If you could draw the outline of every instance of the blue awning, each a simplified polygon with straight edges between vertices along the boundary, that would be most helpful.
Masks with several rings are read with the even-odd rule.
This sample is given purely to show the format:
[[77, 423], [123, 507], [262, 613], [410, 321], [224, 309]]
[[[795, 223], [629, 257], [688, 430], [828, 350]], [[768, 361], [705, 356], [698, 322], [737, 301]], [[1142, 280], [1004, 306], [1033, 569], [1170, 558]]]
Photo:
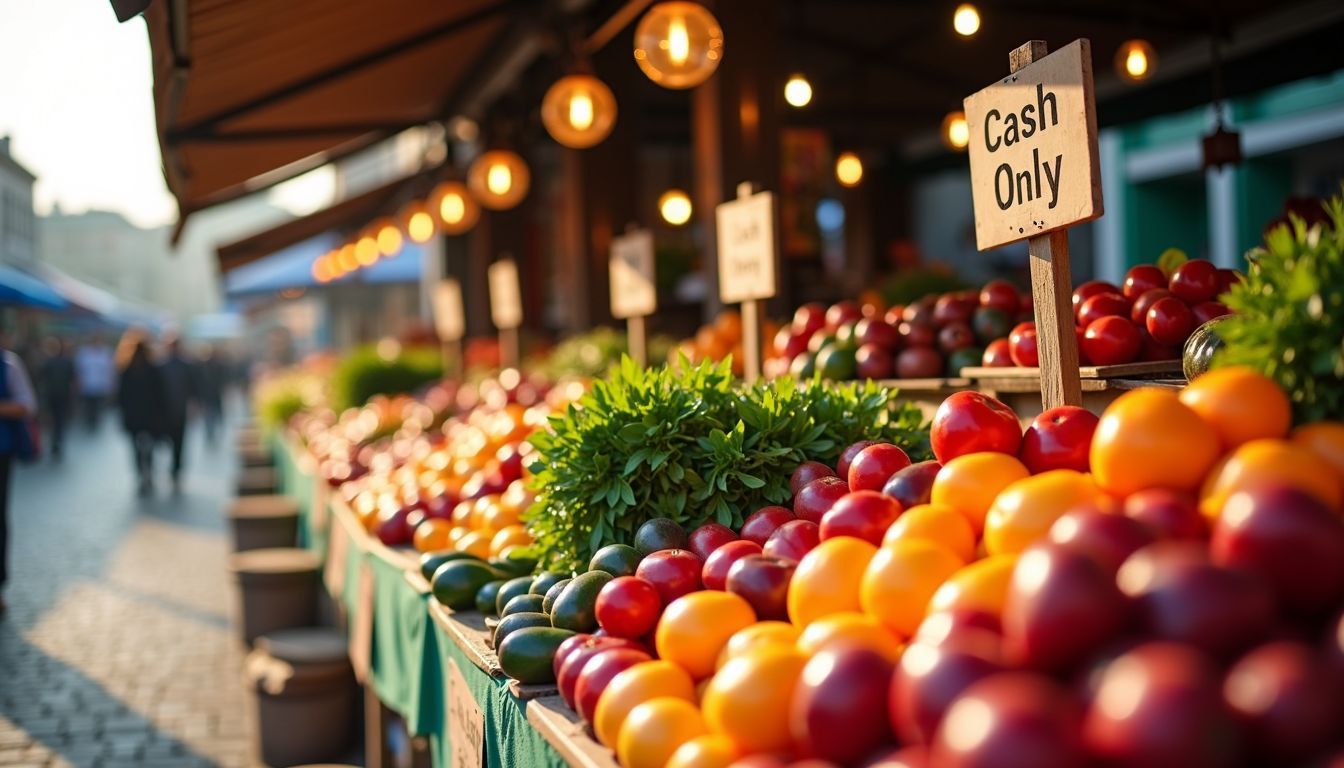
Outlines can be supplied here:
[[[299, 243], [256, 261], [232, 269], [224, 275], [226, 295], [233, 297], [253, 294], [270, 293], [293, 288], [310, 288], [318, 285], [312, 274], [312, 265], [317, 258], [341, 245], [343, 241], [328, 233]], [[424, 247], [407, 240], [398, 255], [381, 259], [371, 266], [358, 270], [332, 283], [365, 283], [374, 284], [419, 282], [423, 276]]]
[[0, 305], [14, 305], [50, 309], [65, 309], [68, 305], [67, 301], [50, 286], [38, 278], [12, 267], [0, 263]]

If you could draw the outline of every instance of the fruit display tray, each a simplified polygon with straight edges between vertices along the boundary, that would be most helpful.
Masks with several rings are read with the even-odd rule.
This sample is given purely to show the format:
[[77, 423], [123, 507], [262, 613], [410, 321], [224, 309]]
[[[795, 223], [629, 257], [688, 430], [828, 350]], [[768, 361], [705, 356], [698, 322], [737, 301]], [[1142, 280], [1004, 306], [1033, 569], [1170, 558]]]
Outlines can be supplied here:
[[564, 702], [557, 694], [529, 701], [526, 710], [527, 720], [572, 768], [619, 768], [612, 752], [598, 743], [589, 733], [585, 724]]
[[[431, 618], [459, 647], [478, 668], [495, 678], [507, 679], [499, 664], [498, 656], [489, 644], [491, 632], [484, 615], [476, 611], [455, 611], [430, 598], [428, 605]], [[509, 680], [509, 688], [512, 695], [521, 700], [528, 701], [542, 697], [555, 695], [559, 692], [554, 684], [521, 684], [515, 680]], [[406, 579], [411, 582], [411, 573]]]

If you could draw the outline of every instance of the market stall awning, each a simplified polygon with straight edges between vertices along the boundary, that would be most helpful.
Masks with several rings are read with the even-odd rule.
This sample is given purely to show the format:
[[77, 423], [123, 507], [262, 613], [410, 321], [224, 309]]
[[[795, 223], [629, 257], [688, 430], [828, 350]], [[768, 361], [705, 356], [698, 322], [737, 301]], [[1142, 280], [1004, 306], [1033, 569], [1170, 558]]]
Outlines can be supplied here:
[[[226, 295], [232, 298], [262, 294], [268, 294], [295, 288], [311, 288], [319, 285], [311, 273], [314, 259], [341, 243], [340, 239], [328, 234], [293, 245], [267, 257], [234, 269], [224, 277]], [[381, 259], [372, 265], [358, 270], [331, 284], [354, 283], [380, 284], [395, 283], [413, 283], [422, 280], [424, 248], [408, 240], [396, 256]]]
[[227, 272], [321, 235], [348, 227], [364, 225], [378, 216], [389, 213], [403, 192], [415, 193], [425, 191], [415, 188], [422, 176], [400, 179], [354, 196], [311, 214], [291, 220], [275, 227], [217, 247], [217, 254], [221, 272]]
[[69, 304], [56, 290], [39, 278], [8, 265], [0, 264], [0, 305], [21, 306], [48, 309], [65, 309]]
[[151, 3], [144, 12], [151, 45], [158, 130], [167, 184], [179, 203], [179, 226], [193, 212], [263, 188], [370, 145], [407, 128], [445, 117], [476, 64], [504, 31], [509, 12], [530, 5], [534, 0], [385, 0], [366, 2], [235, 0], [228, 2], [176, 0]]
[[171, 313], [159, 307], [118, 297], [111, 292], [85, 282], [49, 265], [39, 263], [35, 269], [36, 275], [60, 297], [67, 307], [83, 310], [113, 324], [124, 325], [138, 324], [157, 327], [171, 320]]

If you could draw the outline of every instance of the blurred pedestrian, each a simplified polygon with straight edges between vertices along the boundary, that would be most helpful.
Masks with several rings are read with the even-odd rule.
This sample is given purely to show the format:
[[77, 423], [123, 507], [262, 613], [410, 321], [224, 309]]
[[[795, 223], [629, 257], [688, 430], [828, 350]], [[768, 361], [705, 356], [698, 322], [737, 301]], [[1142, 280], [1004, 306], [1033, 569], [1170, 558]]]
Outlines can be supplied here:
[[206, 437], [209, 442], [214, 443], [222, 420], [223, 394], [229, 374], [227, 363], [223, 358], [222, 352], [216, 345], [208, 345], [197, 364], [196, 393], [201, 407]]
[[80, 400], [81, 414], [86, 428], [92, 432], [98, 426], [102, 409], [111, 396], [117, 375], [115, 355], [99, 334], [94, 334], [75, 352], [74, 363]]
[[38, 384], [42, 405], [48, 420], [50, 447], [50, 454], [53, 461], [62, 459], [64, 438], [75, 391], [75, 369], [66, 344], [61, 338], [49, 337], [43, 344], [44, 358], [38, 371]]
[[159, 369], [164, 391], [163, 410], [163, 433], [171, 448], [171, 478], [174, 490], [179, 489], [183, 463], [184, 441], [189, 409], [195, 399], [195, 382], [197, 375], [192, 363], [184, 355], [180, 339], [175, 335], [167, 335], [165, 339], [165, 357], [159, 365]]
[[[32, 460], [36, 458], [37, 447], [29, 430], [31, 423], [37, 412], [37, 403], [31, 382], [21, 359], [5, 345], [0, 351], [0, 421], [0, 592], [1, 594], [8, 578], [8, 507], [11, 469], [14, 460]], [[4, 595], [0, 594], [0, 615], [5, 611]]]
[[131, 441], [139, 484], [138, 488], [140, 495], [148, 495], [152, 490], [152, 463], [153, 449], [158, 436], [162, 431], [165, 393], [160, 370], [152, 363], [148, 342], [142, 334], [129, 330], [118, 347], [117, 362], [119, 371], [117, 394], [122, 423]]

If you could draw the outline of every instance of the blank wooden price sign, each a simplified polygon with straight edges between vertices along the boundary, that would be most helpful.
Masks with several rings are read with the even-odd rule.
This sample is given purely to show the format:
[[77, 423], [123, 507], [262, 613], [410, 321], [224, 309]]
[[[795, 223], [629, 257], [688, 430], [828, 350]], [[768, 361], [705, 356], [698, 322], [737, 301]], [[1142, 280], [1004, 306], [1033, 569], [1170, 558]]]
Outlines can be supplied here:
[[647, 365], [647, 353], [644, 317], [653, 313], [657, 307], [653, 234], [650, 230], [630, 228], [625, 235], [612, 238], [609, 264], [610, 276], [611, 309], [613, 317], [627, 320], [628, 347], [632, 358], [642, 366]]
[[445, 372], [449, 371], [453, 365], [461, 366], [462, 358], [461, 341], [465, 333], [465, 323], [461, 287], [459, 282], [452, 278], [444, 278], [435, 285], [432, 297], [432, 305], [436, 330], [443, 346]]
[[448, 659], [448, 712], [449, 742], [452, 768], [478, 768], [485, 763], [484, 717], [471, 692], [461, 670], [453, 659]]
[[1024, 239], [1028, 241], [1039, 350], [1042, 395], [1044, 407], [1081, 403], [1077, 345], [1071, 303], [1071, 281], [1066, 227], [1103, 215], [1090, 42], [1082, 38], [1047, 56], [1045, 42], [1033, 40], [1010, 53], [1010, 76], [964, 99], [978, 250], [985, 250]]
[[492, 320], [499, 331], [502, 364], [507, 367], [518, 367], [520, 355], [518, 335], [518, 327], [522, 324], [523, 314], [517, 267], [511, 258], [505, 257], [491, 264], [488, 269], [488, 279]]
[[750, 383], [760, 376], [761, 369], [760, 302], [776, 294], [776, 249], [774, 196], [768, 192], [752, 193], [750, 183], [738, 185], [738, 198], [719, 205], [716, 210], [719, 286], [721, 300], [726, 304], [741, 303], [745, 379]]

